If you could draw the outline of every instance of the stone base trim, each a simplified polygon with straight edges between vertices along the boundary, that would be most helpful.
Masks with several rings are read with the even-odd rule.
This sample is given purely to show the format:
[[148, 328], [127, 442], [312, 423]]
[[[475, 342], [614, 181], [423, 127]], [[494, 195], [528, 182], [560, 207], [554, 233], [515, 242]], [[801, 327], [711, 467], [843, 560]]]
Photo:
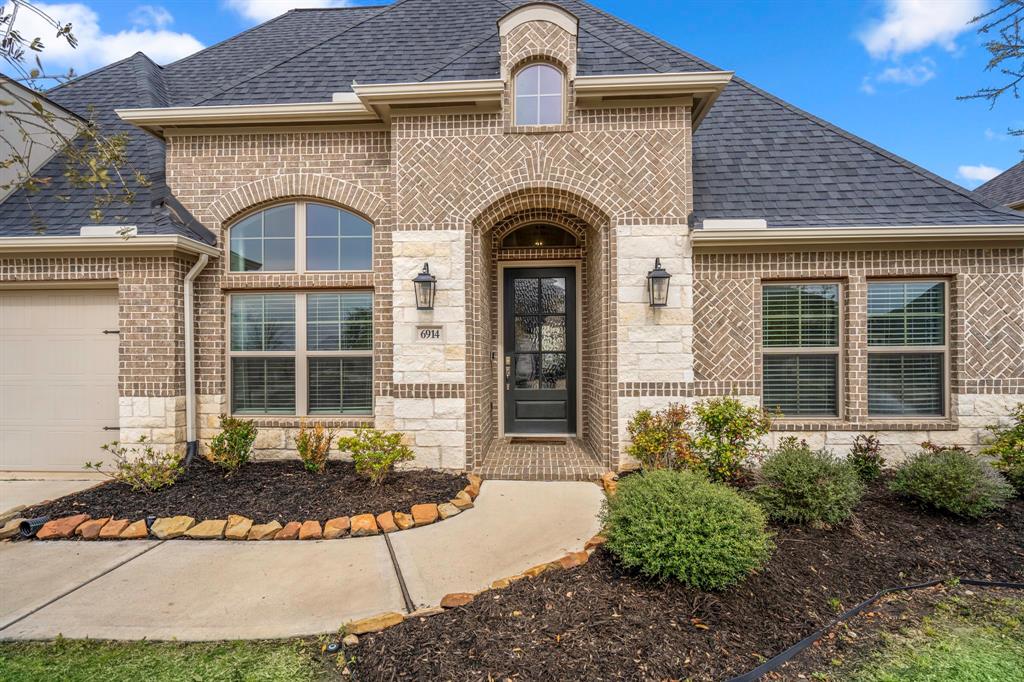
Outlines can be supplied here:
[[[206, 519], [197, 523], [194, 518], [183, 515], [157, 518], [150, 524], [145, 519], [132, 522], [111, 517], [94, 520], [86, 513], [49, 520], [41, 527], [35, 536], [38, 540], [70, 539], [77, 536], [84, 540], [171, 539], [183, 537], [196, 540], [326, 540], [396, 532], [445, 520], [473, 507], [474, 501], [480, 494], [483, 480], [476, 474], [466, 474], [469, 482], [450, 502], [413, 505], [409, 513], [388, 511], [376, 515], [364, 514], [329, 519], [323, 526], [316, 520], [290, 521], [283, 525], [275, 521], [265, 524], [255, 524], [251, 519], [233, 514], [226, 519]], [[16, 528], [24, 519], [18, 518], [3, 527]], [[104, 532], [108, 527], [117, 529], [118, 533]], [[88, 526], [88, 533], [82, 530]]]
[[466, 384], [454, 383], [394, 383], [392, 389], [392, 394], [394, 398], [415, 399], [438, 398], [444, 399], [451, 398], [466, 398]]

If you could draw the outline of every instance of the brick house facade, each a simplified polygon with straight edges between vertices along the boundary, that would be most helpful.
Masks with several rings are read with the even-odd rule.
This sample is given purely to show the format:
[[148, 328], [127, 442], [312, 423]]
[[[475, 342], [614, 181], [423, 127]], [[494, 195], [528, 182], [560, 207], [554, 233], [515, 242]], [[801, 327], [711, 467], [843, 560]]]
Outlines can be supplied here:
[[[580, 2], [524, 3], [510, 12], [488, 8], [475, 42], [404, 78], [356, 77], [324, 85], [334, 96], [294, 91], [285, 102], [264, 94], [290, 79], [326, 54], [267, 55], [267, 67], [193, 97], [126, 97], [115, 121], [159, 135], [160, 155], [159, 179], [172, 201], [168, 231], [186, 237], [149, 254], [118, 255], [118, 243], [95, 255], [33, 253], [33, 236], [14, 230], [17, 208], [0, 206], [0, 233], [20, 240], [17, 254], [0, 253], [0, 285], [92, 281], [117, 284], [119, 307], [119, 424], [122, 441], [145, 435], [164, 447], [185, 447], [187, 402], [183, 288], [199, 254], [210, 258], [194, 281], [196, 439], [207, 442], [224, 413], [244, 414], [259, 424], [258, 456], [292, 458], [301, 415], [343, 430], [368, 425], [405, 433], [421, 467], [488, 470], [488, 456], [533, 433], [540, 454], [547, 438], [566, 436], [596, 470], [625, 467], [626, 424], [635, 410], [731, 394], [755, 405], [781, 399], [797, 411], [777, 419], [772, 436], [795, 434], [842, 452], [858, 432], [878, 432], [889, 455], [900, 456], [924, 440], [978, 446], [983, 428], [1024, 398], [1024, 221], [778, 101]], [[784, 188], [763, 180], [738, 169], [749, 153], [750, 173], [772, 159], [791, 159], [785, 135], [770, 129], [759, 155], [734, 143], [736, 111], [757, 114], [768, 106], [779, 125], [812, 125], [816, 135], [792, 135], [791, 145], [825, 135], [834, 174], [851, 144], [871, 177], [894, 176], [841, 204], [829, 204], [830, 187]], [[941, 306], [927, 313], [934, 333], [925, 349], [873, 351], [875, 298], [887, 282], [924, 282]], [[421, 21], [422, 12], [450, 13], [450, 22], [466, 22], [482, 3], [406, 0], [390, 7], [291, 13], [258, 29], [268, 33], [311, 18], [338, 20], [337, 30], [354, 44], [363, 27]], [[763, 298], [774, 283], [788, 296], [828, 298], [831, 333], [825, 344], [770, 356], [776, 317]], [[318, 269], [313, 265], [311, 205], [329, 207], [340, 215], [336, 249], [343, 252], [347, 215], [369, 225], [370, 251], [360, 267]], [[296, 205], [289, 267], [250, 267], [232, 240], [232, 229], [260, 223], [260, 254], [270, 253], [270, 212]], [[516, 110], [533, 102], [518, 75], [537, 64], [560, 76], [559, 106], [547, 119], [523, 123]], [[560, 307], [521, 313], [511, 301], [527, 280], [576, 290]], [[180, 72], [196, 79], [204, 59], [230, 71], [229, 42], [165, 68], [159, 76], [172, 94]], [[438, 283], [433, 309], [417, 310], [412, 281], [426, 262]], [[651, 307], [646, 279], [656, 260], [672, 275], [666, 306]], [[344, 317], [321, 318], [320, 304], [343, 308], [354, 300], [372, 302], [355, 333]], [[358, 337], [351, 347], [313, 346], [314, 326]], [[556, 433], [518, 431], [519, 425], [565, 409]], [[144, 79], [149, 68], [139, 56], [107, 70]], [[539, 226], [562, 242], [523, 244], [516, 237]], [[141, 228], [127, 243], [143, 244], [160, 230]], [[306, 352], [267, 350], [282, 339]], [[558, 388], [558, 400], [520, 388]], [[248, 55], [254, 48], [244, 33], [235, 45]], [[786, 201], [807, 194], [808, 206], [790, 208]], [[139, 227], [147, 217], [128, 214], [121, 221]], [[650, 50], [644, 64], [629, 38]], [[805, 149], [809, 172], [822, 156]], [[786, 393], [787, 382], [804, 388], [805, 396]], [[523, 475], [559, 475], [542, 467]], [[918, 323], [904, 314], [905, 333]], [[717, 159], [732, 149], [734, 164]], [[731, 195], [721, 188], [732, 172]]]

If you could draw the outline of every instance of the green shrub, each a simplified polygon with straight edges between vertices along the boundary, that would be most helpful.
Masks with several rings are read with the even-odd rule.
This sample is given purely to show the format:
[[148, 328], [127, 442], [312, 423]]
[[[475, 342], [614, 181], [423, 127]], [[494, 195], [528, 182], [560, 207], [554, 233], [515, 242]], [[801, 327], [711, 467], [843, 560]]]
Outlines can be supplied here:
[[1024, 403], [1020, 403], [1011, 413], [1013, 423], [1007, 427], [997, 424], [986, 426], [992, 435], [982, 453], [995, 459], [993, 466], [1014, 486], [1019, 493], [1024, 494]]
[[338, 445], [340, 450], [349, 452], [352, 456], [357, 473], [370, 479], [372, 485], [380, 485], [398, 462], [414, 460], [415, 456], [412, 450], [402, 442], [402, 433], [386, 433], [377, 429], [357, 428], [354, 436], [339, 438]]
[[991, 467], [962, 449], [944, 449], [934, 450], [924, 449], [897, 467], [895, 476], [890, 486], [893, 491], [933, 508], [969, 518], [977, 518], [1002, 508], [1013, 495], [1013, 488]]
[[748, 407], [730, 396], [702, 401], [695, 405], [692, 433], [692, 450], [700, 460], [712, 481], [734, 482], [739, 479], [744, 469], [763, 449], [759, 441], [769, 430], [771, 423], [768, 413], [757, 407]]
[[705, 590], [723, 589], [741, 581], [769, 559], [773, 548], [764, 513], [757, 505], [729, 487], [710, 482], [700, 473], [685, 471], [654, 470], [627, 476], [619, 482], [617, 493], [609, 498], [604, 515], [608, 548], [624, 565], [652, 578], [677, 580], [689, 586]]
[[795, 438], [787, 438], [764, 462], [758, 475], [759, 482], [752, 491], [753, 496], [762, 506], [770, 517], [781, 522], [818, 526], [838, 524], [849, 517], [866, 489], [853, 465], [837, 458], [826, 450], [813, 451], [803, 442], [798, 443]]
[[872, 435], [859, 434], [855, 437], [853, 445], [849, 454], [847, 460], [855, 469], [861, 481], [868, 482], [875, 480], [880, 476], [884, 463], [884, 459], [880, 451], [880, 443], [878, 438]]
[[97, 471], [128, 487], [137, 492], [152, 492], [173, 485], [183, 472], [182, 454], [169, 452], [162, 453], [155, 450], [145, 436], [140, 436], [137, 446], [127, 446], [115, 441], [101, 446], [103, 450], [111, 454], [114, 459], [113, 470], [104, 470], [102, 461], [85, 463], [84, 468]]
[[244, 420], [221, 415], [220, 422], [221, 432], [212, 439], [209, 445], [207, 459], [230, 472], [234, 472], [250, 460], [258, 431], [252, 420]]
[[325, 469], [328, 460], [330, 449], [337, 431], [325, 429], [322, 423], [316, 422], [311, 429], [307, 427], [305, 420], [301, 420], [299, 432], [296, 439], [296, 445], [299, 457], [307, 471], [315, 474], [322, 473]]
[[698, 468], [701, 463], [695, 456], [692, 450], [690, 437], [686, 431], [686, 425], [691, 413], [684, 405], [673, 404], [664, 410], [653, 413], [649, 410], [641, 410], [634, 414], [626, 426], [632, 443], [626, 448], [627, 454], [640, 462], [645, 469], [665, 469]]

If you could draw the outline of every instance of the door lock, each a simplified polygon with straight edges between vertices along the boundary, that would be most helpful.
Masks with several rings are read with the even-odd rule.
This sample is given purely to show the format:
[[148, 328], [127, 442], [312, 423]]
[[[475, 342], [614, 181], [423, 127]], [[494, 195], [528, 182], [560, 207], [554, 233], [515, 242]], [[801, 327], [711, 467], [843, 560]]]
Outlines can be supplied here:
[[512, 355], [505, 355], [505, 378], [506, 388], [509, 389], [511, 388], [511, 371]]

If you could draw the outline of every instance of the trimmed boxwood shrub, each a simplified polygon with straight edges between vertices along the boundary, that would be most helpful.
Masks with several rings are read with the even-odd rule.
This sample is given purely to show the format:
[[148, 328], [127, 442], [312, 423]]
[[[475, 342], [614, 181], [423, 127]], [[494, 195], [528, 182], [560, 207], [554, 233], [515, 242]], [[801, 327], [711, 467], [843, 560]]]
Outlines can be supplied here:
[[838, 458], [826, 450], [812, 451], [806, 444], [791, 438], [786, 440], [764, 462], [758, 476], [758, 483], [751, 492], [771, 518], [784, 523], [794, 523], [820, 526], [837, 524], [847, 519], [864, 494], [865, 488], [854, 465]]
[[890, 485], [892, 490], [908, 498], [915, 500], [928, 507], [968, 518], [977, 518], [1002, 508], [1014, 494], [1013, 488], [990, 466], [964, 450], [952, 448], [948, 449], [926, 449], [913, 456], [897, 467], [895, 475]]
[[619, 482], [617, 493], [609, 498], [604, 517], [607, 547], [624, 565], [650, 577], [662, 580], [675, 579], [686, 585], [705, 590], [723, 589], [741, 581], [770, 558], [773, 548], [764, 512], [754, 503], [727, 486], [709, 482], [703, 475], [688, 471], [655, 470], [629, 476]]

